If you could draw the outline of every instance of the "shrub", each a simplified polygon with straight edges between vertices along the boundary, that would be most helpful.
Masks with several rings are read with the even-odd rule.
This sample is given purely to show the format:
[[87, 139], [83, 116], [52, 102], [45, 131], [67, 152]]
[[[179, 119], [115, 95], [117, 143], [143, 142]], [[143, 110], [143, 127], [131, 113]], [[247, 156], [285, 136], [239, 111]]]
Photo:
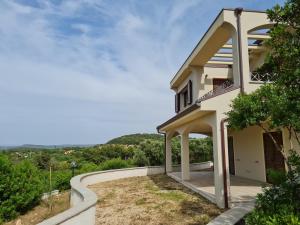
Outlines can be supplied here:
[[53, 189], [63, 190], [67, 190], [70, 189], [70, 181], [72, 177], [71, 171], [58, 171], [53, 174]]
[[103, 170], [118, 169], [125, 168], [129, 167], [129, 163], [125, 160], [119, 159], [121, 158], [116, 158], [114, 159], [108, 160], [104, 162], [100, 165], [100, 169]]
[[285, 171], [281, 171], [272, 169], [268, 169], [267, 171], [267, 175], [268, 179], [271, 184], [278, 185], [282, 183], [286, 180], [286, 175]]
[[[300, 161], [300, 157], [296, 152], [292, 152], [288, 158], [288, 165], [290, 169], [287, 174], [285, 179], [282, 179], [282, 183], [276, 184], [270, 187], [265, 188], [262, 194], [258, 194], [256, 202], [255, 210], [246, 217], [246, 224], [249, 225], [263, 224], [272, 225], [282, 225], [286, 224], [299, 225], [300, 223]], [[276, 179], [278, 178], [278, 175], [275, 175]], [[276, 181], [278, 182], [281, 178]]]
[[146, 156], [144, 152], [138, 149], [134, 152], [134, 154], [133, 161], [134, 165], [139, 166], [137, 167], [147, 166], [149, 165], [149, 161]]
[[6, 221], [14, 218], [18, 215], [24, 213], [35, 206], [39, 201], [43, 190], [43, 186], [41, 181], [39, 175], [38, 169], [29, 161], [25, 160], [20, 163], [16, 165], [11, 164], [6, 156], [0, 155], [0, 220]]
[[143, 151], [148, 159], [151, 166], [153, 166], [162, 165], [163, 163], [164, 156], [163, 155], [163, 142], [159, 141], [147, 140], [140, 144], [140, 148], [142, 152]]
[[89, 163], [87, 162], [83, 164], [79, 170], [79, 174], [90, 172], [98, 170], [99, 168], [96, 164], [92, 163]]

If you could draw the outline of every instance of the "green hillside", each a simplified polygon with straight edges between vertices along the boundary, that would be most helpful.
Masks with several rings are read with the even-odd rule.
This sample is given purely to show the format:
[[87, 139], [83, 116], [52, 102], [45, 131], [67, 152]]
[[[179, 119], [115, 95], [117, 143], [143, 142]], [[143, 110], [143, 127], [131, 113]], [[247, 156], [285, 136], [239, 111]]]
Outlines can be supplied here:
[[158, 140], [163, 141], [164, 138], [163, 135], [157, 134], [148, 134], [146, 133], [142, 134], [138, 133], [140, 134], [134, 134], [126, 135], [112, 139], [105, 144], [116, 144], [133, 145], [137, 145], [144, 141], [145, 140]]

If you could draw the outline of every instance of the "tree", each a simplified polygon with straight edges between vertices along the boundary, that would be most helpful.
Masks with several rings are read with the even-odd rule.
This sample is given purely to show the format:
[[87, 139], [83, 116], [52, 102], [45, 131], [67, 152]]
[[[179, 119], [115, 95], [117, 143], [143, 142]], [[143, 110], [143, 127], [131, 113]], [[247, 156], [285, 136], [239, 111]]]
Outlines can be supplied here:
[[36, 205], [39, 201], [42, 193], [43, 187], [42, 183], [40, 178], [38, 169], [29, 161], [25, 160], [15, 165], [8, 160], [6, 156], [0, 154], [0, 220], [9, 220], [16, 217], [18, 214], [23, 213], [27, 211]]

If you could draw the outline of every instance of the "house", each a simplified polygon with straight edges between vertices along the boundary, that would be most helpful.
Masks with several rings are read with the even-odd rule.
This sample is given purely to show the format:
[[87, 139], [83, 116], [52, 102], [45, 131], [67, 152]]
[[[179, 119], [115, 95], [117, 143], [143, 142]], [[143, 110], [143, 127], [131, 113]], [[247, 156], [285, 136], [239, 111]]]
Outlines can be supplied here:
[[[268, 31], [272, 25], [268, 19], [265, 12], [238, 8], [234, 9], [222, 9], [199, 42], [170, 82], [171, 89], [175, 91], [175, 109], [176, 115], [157, 127], [158, 132], [165, 134], [165, 167], [168, 174], [193, 189], [197, 189], [201, 194], [221, 207], [230, 207], [234, 202], [250, 200], [260, 191], [261, 182], [267, 182], [267, 176], [266, 171], [270, 168], [285, 170], [286, 166], [280, 153], [276, 151], [274, 145], [269, 136], [265, 134], [261, 128], [255, 126], [247, 128], [241, 131], [234, 131], [227, 128], [225, 113], [229, 111], [231, 102], [239, 93], [249, 93], [255, 90], [262, 84], [271, 80], [271, 76], [265, 76], [255, 73], [255, 69], [262, 65], [267, 53], [264, 43], [269, 38]], [[212, 136], [213, 146], [214, 170], [210, 173], [191, 172], [189, 161], [189, 136], [192, 132]], [[181, 172], [175, 174], [172, 170], [172, 162], [171, 139], [179, 135], [181, 139]], [[286, 130], [272, 134], [278, 141], [282, 143], [285, 149], [290, 149], [294, 140], [290, 143]]]

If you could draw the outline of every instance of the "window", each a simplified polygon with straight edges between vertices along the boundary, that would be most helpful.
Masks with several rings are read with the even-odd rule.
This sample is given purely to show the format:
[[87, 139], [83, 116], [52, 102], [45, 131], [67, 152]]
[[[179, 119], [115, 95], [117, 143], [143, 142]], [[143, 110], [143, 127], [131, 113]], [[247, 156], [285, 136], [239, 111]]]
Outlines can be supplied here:
[[185, 108], [188, 104], [188, 90], [185, 90], [182, 95], [183, 95], [183, 100], [184, 106]]

